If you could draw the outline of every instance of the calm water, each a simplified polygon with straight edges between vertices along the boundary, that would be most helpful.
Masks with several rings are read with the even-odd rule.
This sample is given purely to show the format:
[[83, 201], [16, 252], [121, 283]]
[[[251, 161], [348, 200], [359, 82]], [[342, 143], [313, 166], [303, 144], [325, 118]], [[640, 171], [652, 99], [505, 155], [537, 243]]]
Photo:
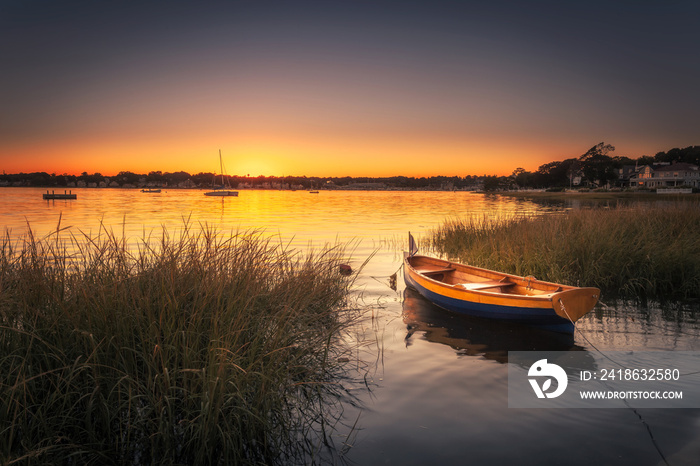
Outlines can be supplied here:
[[562, 409], [539, 410], [509, 409], [507, 393], [507, 352], [515, 350], [583, 351], [594, 355], [597, 350], [700, 351], [700, 312], [697, 304], [644, 307], [607, 302], [577, 323], [578, 333], [570, 337], [450, 314], [431, 305], [403, 285], [400, 274], [397, 291], [389, 287], [389, 277], [400, 268], [402, 247], [408, 230], [421, 237], [447, 217], [473, 215], [547, 214], [565, 207], [540, 205], [526, 201], [459, 192], [372, 192], [240, 191], [239, 198], [217, 199], [204, 196], [201, 191], [173, 190], [151, 195], [134, 190], [76, 189], [77, 201], [42, 201], [42, 189], [0, 188], [0, 225], [20, 236], [30, 224], [37, 236], [49, 234], [59, 223], [74, 232], [97, 232], [101, 223], [134, 239], [166, 227], [171, 233], [183, 229], [183, 217], [193, 224], [203, 223], [225, 230], [261, 228], [300, 248], [354, 240], [354, 266], [374, 253], [358, 282], [358, 294], [367, 308], [368, 319], [355, 337], [368, 342], [361, 356], [367, 359], [369, 391], [359, 388], [352, 391], [359, 403], [347, 405], [334, 439], [337, 446], [347, 445], [341, 459], [351, 464], [545, 464], [700, 465], [700, 410]]

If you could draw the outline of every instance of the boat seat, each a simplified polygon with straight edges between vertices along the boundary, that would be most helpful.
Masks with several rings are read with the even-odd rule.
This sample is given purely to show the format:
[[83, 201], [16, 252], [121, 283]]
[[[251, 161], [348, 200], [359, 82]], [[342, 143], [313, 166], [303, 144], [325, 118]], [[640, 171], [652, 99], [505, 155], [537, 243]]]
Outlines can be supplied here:
[[425, 268], [427, 269], [417, 268], [416, 271], [421, 274], [423, 275], [427, 275], [443, 273], [451, 272], [455, 270], [454, 268], [431, 269]]
[[515, 282], [505, 282], [499, 281], [493, 280], [495, 281], [476, 282], [464, 283], [454, 285], [454, 287], [472, 291], [477, 290], [515, 285]]

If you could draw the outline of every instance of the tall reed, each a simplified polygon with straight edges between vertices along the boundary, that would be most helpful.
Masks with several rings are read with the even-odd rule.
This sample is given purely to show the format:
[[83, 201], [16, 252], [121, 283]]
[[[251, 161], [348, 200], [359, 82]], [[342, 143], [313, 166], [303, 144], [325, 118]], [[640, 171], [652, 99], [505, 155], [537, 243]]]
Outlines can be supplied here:
[[340, 395], [336, 381], [342, 374], [340, 350], [334, 339], [357, 317], [345, 304], [352, 278], [341, 276], [338, 266], [344, 251], [338, 247], [302, 256], [254, 232], [224, 235], [205, 227], [195, 230], [186, 225], [175, 239], [165, 229], [159, 237], [146, 237], [135, 246], [103, 228], [96, 236], [68, 234], [63, 230], [41, 240], [30, 234], [18, 239], [5, 234], [0, 243], [0, 460], [4, 464], [223, 464], [286, 463], [302, 461], [311, 449], [307, 435], [325, 420], [326, 397]]
[[670, 202], [663, 204], [638, 203], [628, 207], [583, 209], [533, 217], [449, 219], [433, 231], [427, 243], [438, 252], [476, 266], [522, 275], [533, 275], [540, 279], [574, 285], [599, 287], [610, 294], [631, 297], [700, 297], [700, 202]]

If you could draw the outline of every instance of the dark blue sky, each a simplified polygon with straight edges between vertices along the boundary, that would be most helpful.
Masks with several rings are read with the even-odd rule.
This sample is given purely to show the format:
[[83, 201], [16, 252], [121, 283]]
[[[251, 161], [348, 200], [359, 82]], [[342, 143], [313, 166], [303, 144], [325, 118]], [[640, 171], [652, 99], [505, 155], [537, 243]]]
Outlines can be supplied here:
[[[287, 1], [197, 2], [35, 1], [0, 2], [0, 168], [9, 172], [36, 169], [59, 172], [79, 169], [109, 171], [117, 155], [126, 169], [175, 169], [178, 163], [195, 172], [192, 160], [215, 153], [219, 146], [250, 165], [237, 168], [280, 174], [401, 174], [404, 160], [412, 159], [416, 174], [508, 173], [518, 165], [531, 170], [548, 161], [577, 156], [601, 140], [617, 146], [615, 154], [635, 157], [699, 143], [700, 73], [699, 2], [603, 2]], [[50, 161], [58, 154], [64, 159], [65, 168]]]

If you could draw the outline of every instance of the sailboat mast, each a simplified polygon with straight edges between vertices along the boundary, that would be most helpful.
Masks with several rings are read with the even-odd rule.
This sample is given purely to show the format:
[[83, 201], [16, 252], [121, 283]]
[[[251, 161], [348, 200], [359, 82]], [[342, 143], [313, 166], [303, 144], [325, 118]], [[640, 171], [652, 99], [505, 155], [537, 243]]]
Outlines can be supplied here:
[[222, 188], [225, 185], [224, 180], [223, 166], [222, 159], [221, 149], [219, 150], [220, 164], [220, 171], [222, 179], [221, 186], [222, 184]]

